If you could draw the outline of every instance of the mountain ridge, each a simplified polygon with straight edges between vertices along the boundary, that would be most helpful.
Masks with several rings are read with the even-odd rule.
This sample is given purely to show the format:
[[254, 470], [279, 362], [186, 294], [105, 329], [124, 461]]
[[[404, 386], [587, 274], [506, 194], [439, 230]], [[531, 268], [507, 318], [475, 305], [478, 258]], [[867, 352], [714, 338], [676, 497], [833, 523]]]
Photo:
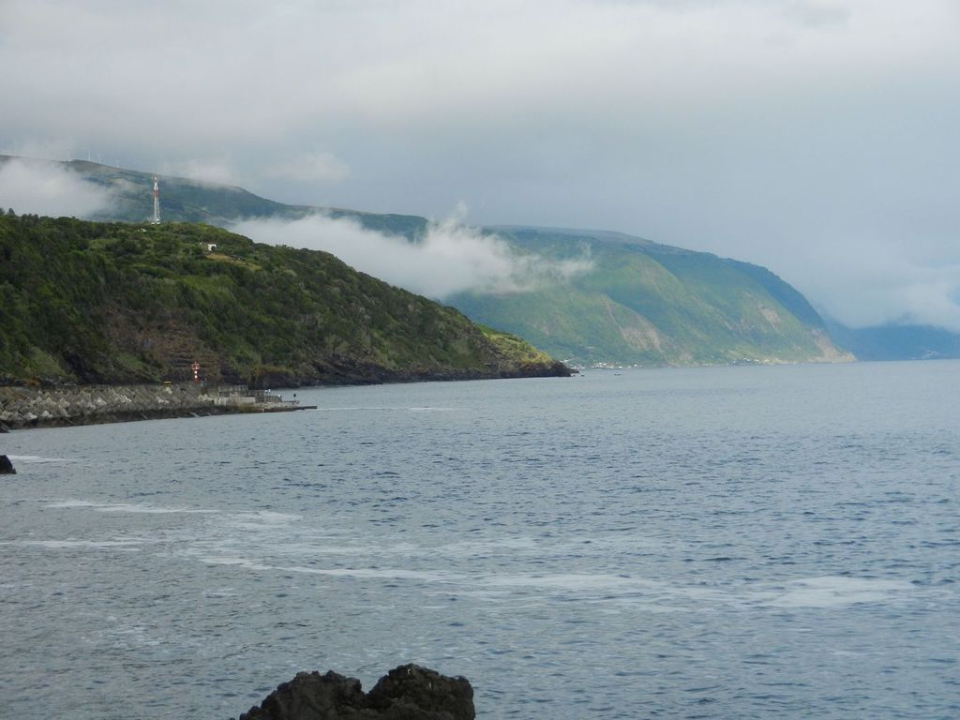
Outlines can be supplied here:
[[[678, 248], [616, 231], [510, 225], [481, 226], [480, 232], [503, 239], [519, 257], [568, 260], [590, 255], [591, 269], [577, 276], [517, 292], [496, 294], [465, 292], [444, 299], [475, 321], [524, 337], [553, 356], [565, 358], [575, 364], [678, 365], [789, 362], [832, 362], [853, 360], [853, 356], [834, 345], [820, 316], [797, 290], [763, 267], [702, 252]], [[349, 219], [368, 230], [418, 243], [427, 236], [431, 222], [420, 216], [289, 205], [262, 198], [238, 187], [163, 176], [161, 180], [161, 218], [225, 225], [245, 217], [294, 221], [319, 212], [328, 217]], [[152, 214], [151, 175], [79, 161], [60, 164], [113, 193], [116, 203], [101, 215], [104, 220], [143, 221]]]

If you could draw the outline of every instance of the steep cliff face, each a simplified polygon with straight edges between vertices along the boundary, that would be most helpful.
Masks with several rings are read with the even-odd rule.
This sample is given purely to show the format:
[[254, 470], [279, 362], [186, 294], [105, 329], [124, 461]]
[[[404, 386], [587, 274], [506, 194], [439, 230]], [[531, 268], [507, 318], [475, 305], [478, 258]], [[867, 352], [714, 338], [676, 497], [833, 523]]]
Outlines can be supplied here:
[[566, 368], [518, 339], [479, 328], [460, 313], [357, 272], [327, 253], [261, 245], [214, 227], [188, 224], [138, 225], [5, 215], [0, 220], [0, 379], [7, 381], [114, 383], [188, 379], [196, 362], [203, 379], [267, 386], [566, 374]]
[[853, 360], [853, 356], [833, 346], [822, 320], [800, 292], [763, 267], [663, 245], [617, 233], [579, 230], [504, 227], [488, 229], [523, 251], [554, 260], [590, 258], [590, 269], [561, 283], [511, 295], [460, 294], [449, 301], [477, 322], [489, 323], [521, 335], [553, 355], [579, 363], [608, 363], [650, 365], [678, 365], [771, 362], [832, 362]]

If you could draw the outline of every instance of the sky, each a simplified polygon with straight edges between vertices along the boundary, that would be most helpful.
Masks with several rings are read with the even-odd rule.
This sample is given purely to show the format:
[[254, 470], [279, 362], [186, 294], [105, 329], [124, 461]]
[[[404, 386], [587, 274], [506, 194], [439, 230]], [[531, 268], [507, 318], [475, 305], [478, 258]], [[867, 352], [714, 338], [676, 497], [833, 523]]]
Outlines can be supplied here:
[[[77, 158], [240, 186], [277, 201], [424, 215], [456, 234], [445, 219], [464, 207], [469, 224], [520, 224], [618, 230], [665, 243], [762, 264], [802, 290], [817, 308], [854, 327], [890, 322], [922, 322], [960, 331], [960, 0], [349, 0], [279, 1], [0, 0], [0, 152], [60, 160]], [[0, 184], [0, 208], [27, 186], [8, 178]]]

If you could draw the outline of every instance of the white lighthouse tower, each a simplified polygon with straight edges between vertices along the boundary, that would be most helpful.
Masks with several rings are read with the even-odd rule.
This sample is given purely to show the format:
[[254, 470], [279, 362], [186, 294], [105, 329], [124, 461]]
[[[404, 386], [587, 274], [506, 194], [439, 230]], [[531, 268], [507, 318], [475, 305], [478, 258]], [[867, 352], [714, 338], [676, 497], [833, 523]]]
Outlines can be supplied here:
[[156, 225], [160, 224], [159, 199], [159, 194], [158, 177], [153, 175], [153, 216], [150, 224]]

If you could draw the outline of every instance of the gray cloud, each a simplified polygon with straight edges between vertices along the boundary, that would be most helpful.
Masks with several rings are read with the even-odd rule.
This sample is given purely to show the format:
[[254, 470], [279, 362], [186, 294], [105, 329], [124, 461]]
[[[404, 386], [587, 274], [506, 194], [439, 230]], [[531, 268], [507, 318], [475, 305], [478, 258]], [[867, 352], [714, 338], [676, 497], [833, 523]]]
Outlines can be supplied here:
[[264, 170], [264, 177], [286, 179], [307, 183], [312, 181], [329, 182], [336, 182], [349, 175], [349, 169], [344, 162], [328, 151], [317, 151], [308, 153], [287, 161], [268, 166]]
[[219, 157], [191, 158], [185, 158], [174, 161], [163, 161], [156, 170], [163, 176], [183, 177], [202, 183], [237, 185], [244, 183], [244, 177], [227, 155]]
[[[960, 148], [955, 131], [960, 122], [960, 11], [954, 0], [684, 0], [579, 0], [477, 1], [377, 0], [264, 4], [253, 0], [150, 3], [5, 0], [0, 6], [0, 91], [9, 99], [0, 128], [0, 148], [28, 146], [98, 158], [141, 169], [190, 168], [207, 179], [230, 179], [277, 200], [439, 216], [463, 197], [476, 222], [610, 228], [767, 265], [843, 320], [902, 318], [948, 322], [937, 289], [951, 282], [960, 223]], [[891, 257], [890, 265], [865, 273], [875, 256]]]

